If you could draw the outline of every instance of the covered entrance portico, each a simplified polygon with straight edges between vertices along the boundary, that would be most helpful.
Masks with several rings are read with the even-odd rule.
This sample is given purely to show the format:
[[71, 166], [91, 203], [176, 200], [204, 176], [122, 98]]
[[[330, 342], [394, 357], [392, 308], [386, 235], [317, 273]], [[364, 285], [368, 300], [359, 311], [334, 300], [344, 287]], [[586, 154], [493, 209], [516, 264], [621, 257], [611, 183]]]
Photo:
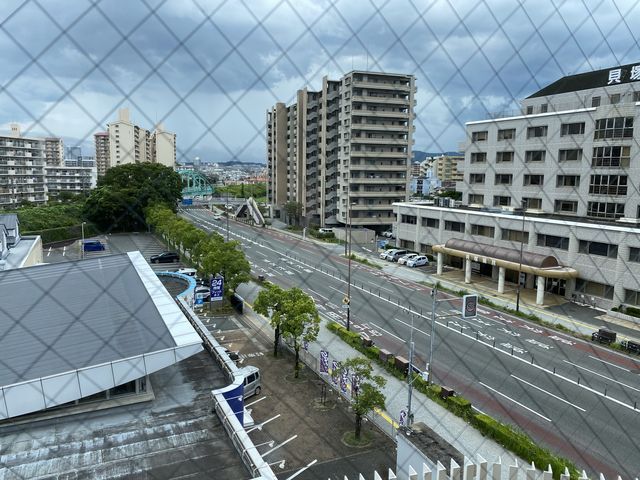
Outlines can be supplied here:
[[508, 271], [515, 272], [516, 280], [522, 282], [522, 278], [518, 278], [518, 274], [531, 274], [531, 279], [535, 278], [536, 290], [536, 305], [543, 305], [545, 290], [549, 285], [555, 286], [564, 285], [564, 280], [578, 277], [577, 270], [565, 266], [561, 266], [555, 257], [496, 246], [458, 239], [450, 239], [443, 245], [433, 245], [433, 250], [437, 255], [437, 274], [442, 276], [445, 254], [463, 259], [464, 279], [465, 283], [471, 283], [471, 274], [474, 269], [486, 272], [488, 268], [497, 269], [498, 293], [503, 294], [505, 289], [505, 281]]

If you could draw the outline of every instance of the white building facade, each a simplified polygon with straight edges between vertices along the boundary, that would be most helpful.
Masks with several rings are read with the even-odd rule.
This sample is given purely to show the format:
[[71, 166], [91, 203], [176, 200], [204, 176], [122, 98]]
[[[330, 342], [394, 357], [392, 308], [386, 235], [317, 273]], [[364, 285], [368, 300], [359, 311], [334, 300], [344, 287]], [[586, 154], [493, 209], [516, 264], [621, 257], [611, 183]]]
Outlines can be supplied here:
[[[464, 178], [455, 186], [462, 194], [462, 208], [445, 208], [397, 204], [398, 240], [401, 246], [436, 254], [442, 262], [467, 269], [467, 262], [477, 271], [497, 279], [517, 282], [517, 270], [502, 272], [494, 265], [479, 266], [472, 251], [460, 257], [445, 245], [450, 239], [461, 239], [506, 250], [520, 251], [520, 240], [524, 240], [524, 252], [555, 257], [561, 265], [576, 272], [556, 277], [525, 273], [527, 287], [534, 287], [609, 308], [625, 304], [640, 305], [640, 156], [635, 131], [640, 104], [640, 63], [564, 77], [522, 101], [522, 110], [484, 120], [468, 122], [464, 164], [461, 168]], [[522, 206], [525, 212], [523, 226]]]

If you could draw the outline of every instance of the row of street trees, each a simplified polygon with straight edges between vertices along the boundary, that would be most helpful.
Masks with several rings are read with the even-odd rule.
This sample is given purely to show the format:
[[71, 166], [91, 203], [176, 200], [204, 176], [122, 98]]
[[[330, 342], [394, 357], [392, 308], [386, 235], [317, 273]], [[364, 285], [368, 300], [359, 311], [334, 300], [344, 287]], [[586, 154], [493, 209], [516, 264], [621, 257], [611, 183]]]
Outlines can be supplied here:
[[225, 295], [227, 296], [234, 292], [238, 285], [250, 281], [250, 265], [244, 254], [239, 248], [239, 242], [235, 241], [226, 242], [222, 236], [216, 233], [208, 234], [187, 221], [179, 217], [169, 208], [162, 204], [147, 207], [145, 211], [146, 222], [165, 238], [169, 244], [189, 257], [201, 276], [207, 278], [211, 275], [221, 274], [224, 278]]

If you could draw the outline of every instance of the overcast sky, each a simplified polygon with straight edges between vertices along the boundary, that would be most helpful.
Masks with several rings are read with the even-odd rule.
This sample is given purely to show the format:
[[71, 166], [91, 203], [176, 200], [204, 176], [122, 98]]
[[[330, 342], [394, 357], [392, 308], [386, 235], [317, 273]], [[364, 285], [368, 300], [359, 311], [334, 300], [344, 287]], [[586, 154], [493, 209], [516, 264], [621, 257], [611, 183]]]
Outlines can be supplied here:
[[317, 90], [324, 75], [336, 79], [353, 68], [415, 74], [418, 88], [415, 150], [453, 151], [464, 138], [464, 122], [484, 118], [487, 113], [516, 107], [519, 100], [565, 75], [640, 61], [637, 27], [640, 22], [640, 7], [636, 1], [470, 0], [441, 1], [175, 0], [2, 0], [0, 14], [0, 130], [7, 131], [11, 122], [19, 122], [25, 132], [63, 137], [67, 145], [81, 143], [92, 154], [93, 134], [117, 116], [117, 108], [129, 106], [134, 122], [148, 129], [160, 121], [177, 135], [178, 160], [228, 161], [232, 159], [265, 162], [265, 111], [277, 101], [291, 103], [297, 89], [307, 86]]

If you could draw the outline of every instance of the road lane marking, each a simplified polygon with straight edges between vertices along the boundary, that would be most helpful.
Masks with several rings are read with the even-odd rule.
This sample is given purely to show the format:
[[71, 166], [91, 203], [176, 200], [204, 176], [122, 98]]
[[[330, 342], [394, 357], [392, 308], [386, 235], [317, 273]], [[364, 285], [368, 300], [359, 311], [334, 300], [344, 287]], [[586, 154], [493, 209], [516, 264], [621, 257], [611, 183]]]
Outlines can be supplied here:
[[63, 249], [62, 255], [65, 256], [66, 254], [66, 246], [64, 246]]
[[487, 385], [480, 381], [479, 384], [499, 395], [527, 410], [549, 422], [552, 422], [552, 420], [538, 412], [517, 401], [513, 399], [493, 388]]
[[266, 257], [268, 256], [264, 253], [260, 251], [256, 251], [255, 253], [257, 253]]
[[52, 248], [51, 245], [48, 250], [47, 257], [50, 256]]
[[619, 369], [623, 370], [627, 372], [630, 372], [630, 370], [626, 368], [612, 363], [601, 359], [600, 358], [589, 355], [589, 357], [593, 359], [601, 362]]
[[[405, 325], [410, 328], [411, 328], [411, 324], [405, 322], [395, 317], [394, 316], [394, 320]], [[419, 332], [427, 336], [430, 336], [430, 334], [426, 332], [415, 327], [413, 327], [414, 330]]]
[[395, 293], [394, 291], [385, 287], [384, 287], [372, 282], [366, 282], [374, 286], [379, 289], [385, 290], [391, 293]]
[[321, 294], [320, 294], [316, 291], [310, 288], [308, 288], [308, 290], [319, 297], [323, 299], [327, 302], [329, 302], [329, 298]]
[[578, 406], [568, 401], [549, 392], [525, 380], [520, 378], [515, 375], [511, 374], [510, 376], [519, 381], [528, 385], [533, 388], [538, 390], [562, 402], [582, 411], [583, 413], [587, 411], [583, 408]]
[[375, 326], [377, 329], [381, 330], [389, 335], [390, 335], [404, 343], [407, 341], [398, 336], [392, 333], [379, 325], [376, 324], [372, 322], [369, 322], [370, 324]]
[[638, 392], [640, 392], [640, 389], [631, 386], [619, 381], [606, 376], [600, 373], [574, 363], [567, 360], [563, 360], [563, 362], [567, 363], [577, 368], [584, 370], [588, 372], [606, 379], [610, 381], [628, 388]]

